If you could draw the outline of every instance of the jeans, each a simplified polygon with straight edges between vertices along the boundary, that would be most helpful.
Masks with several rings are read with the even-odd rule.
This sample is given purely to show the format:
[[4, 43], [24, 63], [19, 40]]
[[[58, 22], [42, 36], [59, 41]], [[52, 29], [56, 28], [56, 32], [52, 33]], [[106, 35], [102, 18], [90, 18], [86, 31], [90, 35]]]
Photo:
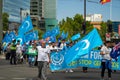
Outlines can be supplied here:
[[47, 80], [47, 76], [46, 71], [47, 73], [47, 68], [48, 62], [44, 61], [38, 61], [38, 76], [40, 79]]

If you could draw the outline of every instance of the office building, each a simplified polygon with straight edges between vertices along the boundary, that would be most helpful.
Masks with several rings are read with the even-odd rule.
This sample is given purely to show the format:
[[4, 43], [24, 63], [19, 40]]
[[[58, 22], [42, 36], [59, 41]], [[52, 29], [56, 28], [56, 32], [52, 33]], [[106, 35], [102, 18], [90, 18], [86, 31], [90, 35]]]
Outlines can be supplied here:
[[9, 14], [9, 21], [12, 22], [21, 22], [21, 14], [22, 10], [29, 10], [30, 8], [30, 0], [23, 0], [25, 1], [19, 0], [3, 0], [3, 12], [5, 12]]
[[57, 25], [56, 14], [56, 0], [31, 0], [30, 3], [30, 14], [33, 22], [33, 26], [41, 27], [39, 28], [45, 31], [54, 27]]
[[56, 18], [56, 9], [57, 1], [55, 0], [44, 0], [44, 16], [46, 24], [45, 25], [47, 30], [51, 29], [56, 26], [57, 26], [58, 22]]
[[[25, 1], [19, 0], [3, 0], [3, 13], [7, 13], [9, 16], [9, 28], [10, 30], [14, 29], [18, 29], [19, 25], [21, 24], [25, 17], [26, 16], [31, 13], [29, 13], [30, 11], [30, 0], [23, 0]], [[25, 15], [23, 17], [23, 13], [24, 11], [24, 15], [26, 11], [27, 14]]]
[[[40, 24], [39, 24], [41, 20], [41, 19], [43, 16], [42, 17], [43, 13], [43, 0], [30, 0], [30, 13], [32, 21], [34, 27], [40, 27]], [[42, 21], [42, 22], [46, 23], [43, 21]], [[42, 27], [42, 28], [46, 29], [43, 27]], [[42, 20], [43, 20], [43, 19], [42, 18]]]
[[86, 20], [88, 21], [90, 21], [95, 22], [93, 21], [97, 22], [98, 20], [98, 22], [102, 21], [102, 15], [100, 14], [88, 14], [90, 15], [86, 15]]

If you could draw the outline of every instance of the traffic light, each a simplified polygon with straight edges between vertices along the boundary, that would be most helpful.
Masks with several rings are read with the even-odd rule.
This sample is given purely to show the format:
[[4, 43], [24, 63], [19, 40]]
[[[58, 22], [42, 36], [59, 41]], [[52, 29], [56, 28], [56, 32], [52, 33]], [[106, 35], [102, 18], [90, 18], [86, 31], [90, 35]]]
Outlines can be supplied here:
[[108, 25], [108, 32], [112, 32], [112, 23], [108, 23], [107, 27]]

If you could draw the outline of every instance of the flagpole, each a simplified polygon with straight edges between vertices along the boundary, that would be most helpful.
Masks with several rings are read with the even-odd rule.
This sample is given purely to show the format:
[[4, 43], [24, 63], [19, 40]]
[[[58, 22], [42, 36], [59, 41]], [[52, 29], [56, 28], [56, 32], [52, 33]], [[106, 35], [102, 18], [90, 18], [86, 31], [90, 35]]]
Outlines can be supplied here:
[[110, 5], [110, 20], [112, 20], [112, 0], [111, 0]]

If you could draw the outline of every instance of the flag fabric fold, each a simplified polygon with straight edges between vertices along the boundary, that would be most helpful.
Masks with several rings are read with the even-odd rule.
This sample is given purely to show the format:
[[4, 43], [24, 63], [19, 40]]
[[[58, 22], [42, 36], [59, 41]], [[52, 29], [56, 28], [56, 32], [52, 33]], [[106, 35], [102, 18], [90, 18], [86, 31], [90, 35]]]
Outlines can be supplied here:
[[26, 36], [24, 38], [26, 43], [27, 42], [33, 40], [38, 40], [38, 31], [32, 31], [34, 32], [30, 32], [24, 35]]
[[51, 30], [51, 36], [57, 36], [60, 32], [58, 25], [57, 27], [56, 27]]
[[119, 43], [115, 45], [110, 53], [111, 58], [116, 59], [117, 59], [118, 56], [120, 56], [120, 41]]
[[73, 35], [71, 38], [72, 41], [74, 41], [80, 38], [80, 33]]
[[61, 35], [61, 39], [66, 39], [68, 36], [68, 32], [66, 33], [63, 31]]
[[4, 39], [3, 37], [2, 43], [7, 42], [7, 43], [12, 41], [12, 38], [8, 35], [10, 34], [6, 33]]
[[110, 0], [100, 0], [100, 3], [103, 4], [110, 2], [112, 1]]
[[88, 53], [94, 48], [98, 46], [101, 46], [103, 43], [96, 29], [94, 28], [91, 32], [79, 41], [77, 42], [79, 43], [77, 43], [70, 48], [70, 49], [66, 51], [65, 58], [66, 60], [64, 61], [68, 64], [74, 60], [76, 60], [81, 56], [86, 54], [90, 54]]
[[27, 16], [26, 18], [22, 23], [19, 28], [18, 33], [20, 35], [22, 35], [27, 32], [33, 29], [32, 21], [31, 20], [30, 16]]

